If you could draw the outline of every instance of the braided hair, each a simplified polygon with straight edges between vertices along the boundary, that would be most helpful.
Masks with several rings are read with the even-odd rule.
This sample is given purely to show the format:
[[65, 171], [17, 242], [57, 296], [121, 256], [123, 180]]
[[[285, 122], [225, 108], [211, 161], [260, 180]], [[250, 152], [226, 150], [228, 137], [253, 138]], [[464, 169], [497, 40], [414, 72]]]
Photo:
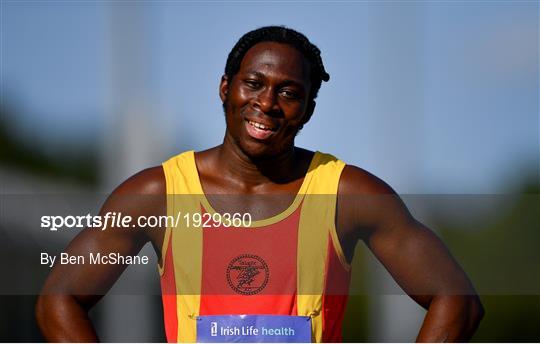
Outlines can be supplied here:
[[328, 82], [330, 76], [326, 71], [323, 64], [319, 48], [310, 42], [306, 36], [299, 32], [284, 26], [265, 26], [249, 32], [242, 36], [232, 49], [228, 56], [225, 68], [225, 74], [230, 81], [233, 77], [239, 71], [242, 60], [249, 49], [258, 43], [263, 42], [275, 42], [288, 44], [300, 51], [309, 62], [310, 68], [310, 79], [311, 83], [310, 98], [315, 100], [321, 85], [322, 81]]

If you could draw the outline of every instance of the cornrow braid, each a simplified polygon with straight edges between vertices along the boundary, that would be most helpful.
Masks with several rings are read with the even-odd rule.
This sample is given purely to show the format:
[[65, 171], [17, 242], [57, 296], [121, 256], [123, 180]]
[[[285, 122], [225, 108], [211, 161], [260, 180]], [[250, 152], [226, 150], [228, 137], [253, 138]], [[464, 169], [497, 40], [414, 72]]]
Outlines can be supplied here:
[[299, 50], [306, 58], [309, 62], [311, 83], [310, 98], [315, 100], [321, 85], [322, 81], [328, 82], [330, 77], [324, 67], [319, 48], [310, 42], [306, 36], [299, 32], [284, 26], [265, 26], [249, 32], [243, 35], [234, 46], [228, 56], [225, 68], [225, 74], [230, 81], [233, 77], [239, 71], [242, 60], [249, 49], [258, 43], [263, 42], [275, 42], [288, 44]]

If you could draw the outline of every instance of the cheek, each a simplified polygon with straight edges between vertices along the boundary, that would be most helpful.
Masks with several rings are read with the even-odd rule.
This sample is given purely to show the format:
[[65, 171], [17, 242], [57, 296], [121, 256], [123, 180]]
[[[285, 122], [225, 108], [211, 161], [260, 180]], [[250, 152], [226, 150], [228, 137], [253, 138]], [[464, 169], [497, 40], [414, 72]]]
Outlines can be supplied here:
[[297, 118], [291, 119], [287, 121], [283, 131], [283, 137], [288, 137], [292, 138], [296, 136], [301, 128], [302, 128], [304, 121], [302, 120], [303, 116], [298, 116]]
[[234, 95], [232, 94], [228, 94], [225, 99], [225, 102], [223, 103], [223, 107], [225, 115], [228, 119], [230, 117], [232, 118], [238, 110], [237, 109], [239, 108], [238, 104], [239, 104]]
[[233, 103], [240, 103], [245, 102], [252, 96], [249, 90], [242, 86], [238, 84], [236, 80], [235, 79], [229, 90], [228, 97]]
[[237, 101], [242, 102], [247, 101], [252, 95], [250, 91], [240, 87], [237, 89], [236, 96]]
[[242, 111], [250, 102], [250, 98], [252, 95], [248, 92], [241, 90], [236, 90], [235, 92], [229, 93], [226, 98], [226, 102], [228, 105], [226, 108], [228, 112], [232, 112], [233, 115], [238, 113]]
[[233, 119], [234, 115], [234, 110], [229, 98], [230, 97], [226, 97], [225, 101], [223, 104], [224, 115], [227, 128], [231, 129], [232, 128], [234, 123]]
[[303, 102], [298, 104], [291, 104], [287, 106], [283, 106], [284, 112], [285, 115], [288, 120], [288, 124], [292, 126], [300, 126], [302, 125], [304, 121], [304, 117], [306, 116], [306, 106]]

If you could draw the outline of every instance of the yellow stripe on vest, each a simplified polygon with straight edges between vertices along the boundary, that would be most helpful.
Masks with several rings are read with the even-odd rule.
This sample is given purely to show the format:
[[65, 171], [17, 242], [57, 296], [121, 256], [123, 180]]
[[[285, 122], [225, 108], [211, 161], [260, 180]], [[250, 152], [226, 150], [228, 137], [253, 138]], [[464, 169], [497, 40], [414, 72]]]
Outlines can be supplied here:
[[298, 315], [312, 316], [312, 342], [323, 342], [323, 327], [322, 298], [324, 290], [325, 270], [328, 256], [328, 235], [334, 225], [337, 189], [341, 172], [345, 164], [332, 156], [316, 152], [317, 161], [314, 165], [314, 175], [306, 190], [306, 195], [303, 202], [298, 235], [298, 254], [297, 283], [298, 287], [297, 304]]
[[[177, 295], [178, 342], [196, 342], [196, 322], [195, 318], [199, 313], [201, 286], [202, 260], [202, 230], [198, 228], [186, 228], [184, 221], [179, 221], [179, 226], [172, 231], [170, 243], [172, 247]], [[163, 164], [166, 177], [168, 199], [167, 214], [175, 217], [178, 212], [192, 214], [200, 212], [200, 198], [202, 191], [200, 185], [194, 181], [198, 180], [193, 150], [179, 155], [169, 160]]]

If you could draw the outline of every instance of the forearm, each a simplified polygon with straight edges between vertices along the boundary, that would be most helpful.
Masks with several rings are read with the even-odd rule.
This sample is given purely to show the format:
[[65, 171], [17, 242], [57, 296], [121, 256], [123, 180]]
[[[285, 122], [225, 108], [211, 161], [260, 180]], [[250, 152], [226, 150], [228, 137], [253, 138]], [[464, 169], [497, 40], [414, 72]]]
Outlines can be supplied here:
[[477, 329], [479, 323], [483, 316], [483, 308], [477, 296], [445, 295], [433, 297], [416, 341], [419, 342], [465, 342], [469, 340]]
[[52, 342], [95, 342], [99, 341], [98, 337], [85, 309], [77, 301], [73, 296], [65, 295], [41, 295], [38, 299], [36, 306], [36, 319], [42, 334], [47, 341]]

